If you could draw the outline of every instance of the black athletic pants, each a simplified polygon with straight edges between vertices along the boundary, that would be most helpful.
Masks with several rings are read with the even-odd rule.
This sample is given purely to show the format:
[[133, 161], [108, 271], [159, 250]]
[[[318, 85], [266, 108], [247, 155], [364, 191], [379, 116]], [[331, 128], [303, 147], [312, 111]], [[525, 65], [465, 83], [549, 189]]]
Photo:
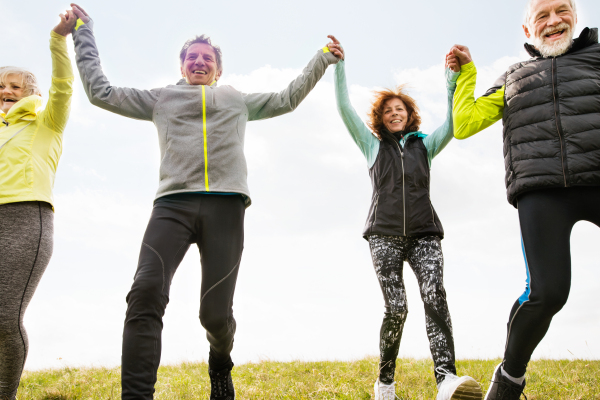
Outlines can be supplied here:
[[518, 199], [518, 208], [527, 274], [527, 285], [525, 293], [516, 301], [510, 314], [504, 364], [505, 371], [514, 377], [520, 377], [524, 375], [529, 361], [533, 352], [545, 335], [553, 317], [565, 304], [569, 295], [571, 280], [570, 236], [574, 223], [585, 220], [600, 226], [600, 187], [595, 187], [574, 187], [537, 190], [523, 194]]
[[202, 271], [200, 310], [200, 322], [207, 332], [207, 337], [210, 344], [209, 367], [216, 370], [232, 366], [230, 355], [236, 326], [232, 310], [233, 297], [243, 248], [245, 205], [241, 195], [221, 195], [187, 193], [166, 196], [156, 200], [144, 237], [133, 285], [127, 297], [127, 307], [123, 338], [122, 361], [122, 399], [152, 399], [160, 361], [161, 347], [162, 318], [169, 300], [170, 285], [176, 270], [191, 244], [196, 243], [200, 251]]

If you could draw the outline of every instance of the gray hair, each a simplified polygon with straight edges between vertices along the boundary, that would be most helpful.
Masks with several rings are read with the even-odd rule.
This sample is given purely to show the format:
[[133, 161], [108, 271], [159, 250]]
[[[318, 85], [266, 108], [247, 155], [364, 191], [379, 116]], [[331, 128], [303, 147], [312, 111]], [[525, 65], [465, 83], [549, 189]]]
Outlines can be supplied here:
[[34, 74], [29, 71], [19, 67], [7, 66], [3, 67], [0, 67], [0, 84], [5, 83], [9, 75], [16, 75], [20, 77], [20, 85], [23, 87], [25, 96], [37, 95], [41, 95], [37, 80]]
[[[525, 12], [524, 23], [524, 25], [529, 26], [529, 21], [531, 17], [531, 9], [532, 3], [536, 0], [528, 0]], [[571, 6], [575, 14], [577, 13], [575, 0], [569, 0]]]

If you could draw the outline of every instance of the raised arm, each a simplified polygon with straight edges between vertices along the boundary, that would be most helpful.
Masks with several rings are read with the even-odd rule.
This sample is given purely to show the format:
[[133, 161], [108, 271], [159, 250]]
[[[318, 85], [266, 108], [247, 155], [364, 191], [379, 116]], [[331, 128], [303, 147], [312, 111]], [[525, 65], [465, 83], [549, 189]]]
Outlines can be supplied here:
[[468, 50], [465, 46], [455, 45], [451, 51], [460, 59], [460, 65], [461, 75], [458, 80], [457, 84], [458, 86], [454, 96], [453, 114], [454, 124], [454, 136], [458, 139], [465, 139], [487, 128], [502, 118], [504, 107], [504, 93], [505, 77], [503, 74], [488, 91], [475, 101], [474, 93], [476, 82], [477, 72]]
[[345, 66], [345, 61], [343, 60], [336, 65], [334, 77], [335, 83], [335, 90], [337, 106], [338, 111], [346, 127], [352, 138], [359, 148], [367, 160], [368, 166], [370, 169], [375, 162], [379, 149], [380, 145], [379, 141], [360, 118], [351, 104], [346, 81]]
[[447, 109], [446, 118], [443, 124], [439, 127], [431, 134], [424, 139], [424, 143], [427, 149], [428, 155], [428, 160], [430, 165], [433, 158], [439, 154], [446, 146], [454, 136], [454, 129], [452, 115], [453, 98], [457, 85], [457, 81], [459, 78], [461, 72], [455, 72], [450, 68], [446, 68], [445, 73], [446, 77], [447, 99]]
[[93, 31], [93, 22], [85, 12], [76, 5], [72, 4], [74, 11], [82, 22], [78, 22], [73, 35], [75, 44], [76, 62], [85, 91], [91, 103], [101, 108], [130, 118], [144, 120], [152, 120], [153, 111], [161, 89], [147, 90], [141, 90], [130, 88], [113, 87], [103, 73]]
[[281, 115], [291, 112], [295, 109], [314, 87], [321, 78], [329, 65], [334, 64], [338, 62], [338, 58], [330, 51], [328, 47], [319, 50], [302, 72], [295, 80], [290, 83], [286, 89], [278, 93], [260, 93], [244, 94], [244, 100], [249, 112], [248, 120], [257, 120], [275, 117]]
[[62, 133], [66, 126], [69, 117], [71, 101], [73, 90], [74, 75], [67, 49], [66, 38], [75, 25], [76, 17], [72, 11], [68, 10], [65, 14], [60, 15], [61, 21], [50, 33], [50, 46], [52, 61], [52, 75], [48, 101], [45, 109], [40, 113], [40, 117], [44, 124], [56, 132]]

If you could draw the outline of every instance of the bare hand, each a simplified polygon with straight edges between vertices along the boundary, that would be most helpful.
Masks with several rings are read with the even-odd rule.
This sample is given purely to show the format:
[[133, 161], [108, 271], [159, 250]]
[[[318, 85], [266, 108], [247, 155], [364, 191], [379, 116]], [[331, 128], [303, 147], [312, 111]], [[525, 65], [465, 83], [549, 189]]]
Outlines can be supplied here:
[[455, 72], [459, 72], [460, 70], [460, 66], [461, 66], [458, 58], [451, 52], [447, 54], [446, 53], [445, 66], [446, 68], [450, 68], [451, 70]]
[[461, 45], [454, 45], [451, 49], [449, 54], [452, 53], [458, 60], [459, 64], [460, 62], [460, 66], [465, 65], [473, 61], [469, 50], [468, 47]]
[[71, 3], [72, 10], [78, 18], [82, 20], [85, 23], [89, 23], [90, 19], [89, 15], [81, 7], [74, 3]]
[[59, 16], [61, 20], [58, 25], [53, 28], [53, 31], [65, 37], [72, 32], [76, 24], [77, 17], [75, 15], [72, 10], [66, 10], [65, 14], [60, 14]]
[[327, 44], [327, 46], [332, 54], [339, 59], [342, 60], [344, 59], [344, 51], [339, 41], [332, 35], [328, 35], [327, 37], [331, 40], [331, 42]]

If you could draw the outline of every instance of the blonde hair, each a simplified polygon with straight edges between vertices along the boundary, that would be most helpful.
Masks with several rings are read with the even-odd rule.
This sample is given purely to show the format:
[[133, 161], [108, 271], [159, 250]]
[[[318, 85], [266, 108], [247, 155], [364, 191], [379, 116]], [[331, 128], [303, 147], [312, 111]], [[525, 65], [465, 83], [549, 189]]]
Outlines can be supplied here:
[[6, 84], [8, 76], [12, 75], [16, 75], [20, 77], [20, 85], [23, 87], [25, 96], [37, 95], [41, 95], [37, 80], [34, 74], [29, 71], [19, 67], [7, 66], [4, 67], [0, 67], [0, 84], [2, 83]]

